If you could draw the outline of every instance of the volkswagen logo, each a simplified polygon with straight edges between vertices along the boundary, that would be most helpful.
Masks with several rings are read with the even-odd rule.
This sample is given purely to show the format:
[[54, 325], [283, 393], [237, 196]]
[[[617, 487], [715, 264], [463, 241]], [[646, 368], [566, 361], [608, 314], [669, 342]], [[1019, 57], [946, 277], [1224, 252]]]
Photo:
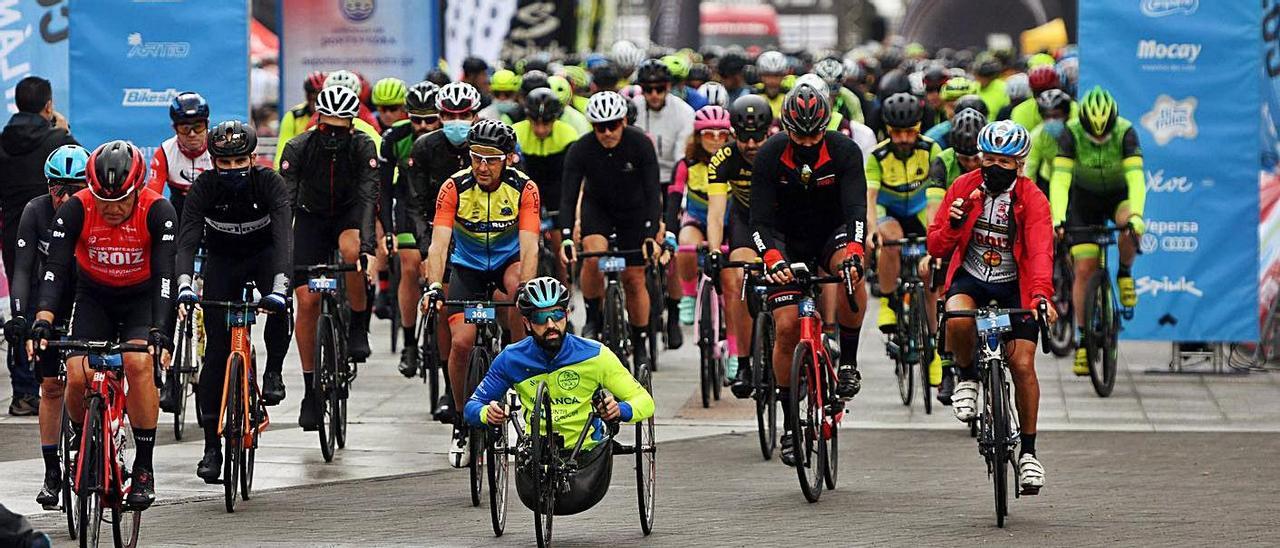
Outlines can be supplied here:
[[1140, 249], [1143, 254], [1148, 254], [1157, 250], [1159, 242], [1158, 237], [1148, 232], [1142, 235], [1140, 241]]

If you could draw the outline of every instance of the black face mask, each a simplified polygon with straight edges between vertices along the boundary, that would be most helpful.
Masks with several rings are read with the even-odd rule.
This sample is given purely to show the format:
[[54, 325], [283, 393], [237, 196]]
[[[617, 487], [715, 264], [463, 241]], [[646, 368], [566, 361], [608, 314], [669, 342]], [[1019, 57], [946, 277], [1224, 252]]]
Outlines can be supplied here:
[[352, 128], [322, 125], [316, 128], [321, 145], [324, 150], [330, 151], [334, 151], [346, 148], [352, 138]]
[[985, 188], [990, 192], [997, 195], [1002, 193], [1009, 189], [1015, 181], [1017, 176], [1017, 170], [1004, 168], [998, 165], [990, 165], [981, 168]]
[[219, 180], [223, 187], [234, 192], [240, 192], [247, 188], [250, 178], [250, 167], [236, 169], [220, 169], [217, 171]]

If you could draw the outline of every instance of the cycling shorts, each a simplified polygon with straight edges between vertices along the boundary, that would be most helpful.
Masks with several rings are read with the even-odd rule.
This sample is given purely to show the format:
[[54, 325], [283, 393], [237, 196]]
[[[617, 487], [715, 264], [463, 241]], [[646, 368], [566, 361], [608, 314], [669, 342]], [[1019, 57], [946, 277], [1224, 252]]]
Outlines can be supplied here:
[[[622, 250], [640, 250], [644, 240], [653, 236], [653, 231], [645, 227], [646, 220], [639, 211], [625, 212], [612, 211], [588, 201], [583, 203], [581, 210], [581, 233], [583, 237], [594, 235], [607, 237], [611, 234], [617, 234], [616, 246]], [[639, 253], [626, 254], [626, 265], [631, 266], [644, 266], [644, 257]]]
[[416, 229], [414, 221], [409, 215], [407, 206], [409, 198], [407, 180], [402, 184], [398, 184], [394, 186], [395, 203], [393, 212], [394, 228], [396, 235], [397, 249], [402, 250], [417, 249], [415, 233]]
[[153, 292], [150, 281], [128, 288], [113, 290], [97, 287], [83, 281], [77, 284], [69, 337], [75, 339], [118, 341], [122, 342], [134, 339], [147, 340], [152, 326], [159, 322], [152, 319], [152, 306]]
[[[488, 300], [493, 299], [492, 289], [505, 292], [504, 275], [511, 266], [519, 263], [518, 257], [514, 257], [495, 270], [480, 270], [454, 265], [449, 268], [451, 273], [446, 293], [447, 300]], [[450, 319], [462, 313], [461, 307], [449, 306], [446, 311]]]
[[729, 204], [729, 218], [726, 226], [727, 238], [731, 250], [742, 248], [748, 248], [755, 251], [755, 247], [751, 237], [752, 231], [749, 218], [749, 209], [740, 205], [736, 200], [731, 200]]
[[[1070, 190], [1066, 221], [1066, 227], [1071, 228], [1094, 226], [1104, 226], [1115, 219], [1116, 213], [1128, 200], [1128, 191], [1124, 188], [1102, 194], [1093, 193], [1074, 185]], [[1069, 234], [1069, 242], [1073, 245], [1096, 243], [1091, 235], [1083, 233]]]
[[[338, 248], [339, 235], [346, 230], [360, 228], [359, 213], [353, 209], [343, 216], [332, 218], [328, 218], [300, 210], [296, 211], [293, 229], [294, 265], [295, 269], [320, 264], [327, 264], [333, 261], [333, 254]], [[308, 282], [303, 276], [295, 276], [293, 282], [294, 287], [304, 285]]]
[[888, 211], [881, 205], [877, 205], [878, 223], [884, 224], [894, 220], [901, 226], [904, 238], [921, 237], [926, 236], [929, 220], [927, 217], [927, 210], [922, 210], [918, 213], [914, 215], [898, 215]]
[[[1000, 283], [988, 283], [979, 280], [960, 267], [955, 273], [947, 292], [947, 298], [957, 295], [966, 295], [973, 299], [977, 306], [981, 307], [993, 304], [1002, 308], [1022, 308], [1019, 284], [1015, 281]], [[1034, 319], [1028, 315], [1011, 316], [1012, 327], [1011, 336], [1018, 339], [1036, 342], [1038, 338], [1039, 328]]]
[[[837, 227], [827, 238], [820, 240], [815, 239], [809, 241], [785, 238], [780, 236], [775, 239], [776, 244], [788, 263], [804, 262], [824, 272], [837, 251], [845, 247], [850, 239], [845, 226]], [[770, 288], [767, 297], [771, 311], [786, 306], [796, 305], [801, 292], [799, 286], [792, 284]]]

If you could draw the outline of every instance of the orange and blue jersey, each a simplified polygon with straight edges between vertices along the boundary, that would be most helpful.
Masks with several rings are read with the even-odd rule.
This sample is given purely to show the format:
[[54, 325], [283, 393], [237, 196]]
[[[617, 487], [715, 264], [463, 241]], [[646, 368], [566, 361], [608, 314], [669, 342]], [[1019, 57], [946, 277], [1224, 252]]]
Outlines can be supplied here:
[[492, 271], [503, 267], [520, 252], [518, 233], [522, 231], [538, 233], [540, 229], [540, 200], [536, 185], [523, 172], [509, 167], [504, 170], [497, 187], [487, 190], [479, 184], [470, 167], [457, 172], [442, 184], [437, 197], [433, 226], [453, 228], [453, 249], [450, 256], [450, 264], [481, 271]]

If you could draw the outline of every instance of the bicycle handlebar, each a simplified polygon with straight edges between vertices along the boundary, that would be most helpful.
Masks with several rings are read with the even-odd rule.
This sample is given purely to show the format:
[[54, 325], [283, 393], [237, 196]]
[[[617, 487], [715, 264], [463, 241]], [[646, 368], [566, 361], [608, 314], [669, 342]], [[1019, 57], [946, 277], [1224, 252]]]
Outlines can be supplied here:
[[358, 266], [354, 263], [334, 263], [332, 264], [323, 264], [296, 266], [294, 269], [295, 274], [301, 272], [308, 275], [327, 274], [358, 271]]
[[118, 343], [107, 341], [75, 340], [51, 340], [47, 342], [48, 348], [75, 351], [83, 351], [97, 355], [106, 355], [130, 352], [150, 353], [150, 345], [135, 343]]
[[446, 306], [472, 307], [479, 306], [504, 307], [510, 307], [515, 306], [515, 301], [496, 301], [474, 300], [445, 300], [441, 303]]

